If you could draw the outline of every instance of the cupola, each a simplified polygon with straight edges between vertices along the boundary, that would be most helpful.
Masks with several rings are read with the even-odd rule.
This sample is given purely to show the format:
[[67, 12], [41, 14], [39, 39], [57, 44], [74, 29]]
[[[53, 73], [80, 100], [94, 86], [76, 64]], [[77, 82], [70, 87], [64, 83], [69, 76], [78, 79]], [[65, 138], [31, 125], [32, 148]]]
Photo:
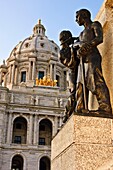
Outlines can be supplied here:
[[41, 19], [39, 19], [38, 22], [39, 23], [35, 25], [33, 29], [33, 32], [36, 37], [36, 35], [45, 36], [45, 31], [46, 31], [45, 27], [41, 24]]

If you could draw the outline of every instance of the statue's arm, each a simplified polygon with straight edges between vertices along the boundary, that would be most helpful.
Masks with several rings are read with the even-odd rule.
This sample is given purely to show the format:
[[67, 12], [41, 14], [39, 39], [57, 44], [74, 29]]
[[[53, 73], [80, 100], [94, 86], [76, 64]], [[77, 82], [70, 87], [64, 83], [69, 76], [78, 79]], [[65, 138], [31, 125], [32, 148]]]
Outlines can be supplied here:
[[70, 60], [68, 64], [68, 68], [69, 67], [73, 65], [74, 67], [75, 63], [75, 59], [73, 45], [71, 48], [71, 55]]
[[67, 48], [62, 48], [60, 51], [59, 55], [59, 59], [62, 64], [66, 66], [68, 66], [69, 61], [71, 56], [71, 52], [69, 47]]
[[96, 22], [93, 22], [92, 26], [93, 32], [94, 30], [95, 37], [91, 42], [92, 47], [93, 46], [96, 46], [102, 43], [103, 41], [103, 30], [101, 25], [98, 21], [94, 21]]

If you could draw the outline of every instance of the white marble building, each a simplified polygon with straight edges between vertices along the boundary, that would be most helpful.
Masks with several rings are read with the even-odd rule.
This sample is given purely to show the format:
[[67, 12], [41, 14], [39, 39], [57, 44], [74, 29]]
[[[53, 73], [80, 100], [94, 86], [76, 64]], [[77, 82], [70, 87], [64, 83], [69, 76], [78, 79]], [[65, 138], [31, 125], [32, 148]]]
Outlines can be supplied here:
[[[53, 41], [48, 39], [48, 38], [45, 34], [45, 27], [41, 23], [40, 19], [33, 29], [33, 34], [24, 40], [19, 42], [16, 46], [12, 51], [6, 62], [4, 60], [2, 65], [0, 65], [0, 170], [50, 170], [51, 143], [51, 140], [53, 137], [61, 127], [64, 108], [67, 99], [66, 82], [67, 69], [58, 61], [58, 56], [59, 48], [57, 44]], [[57, 81], [56, 85], [51, 84], [47, 84], [47, 80], [48, 81], [56, 82]], [[45, 76], [45, 82], [40, 80]], [[36, 79], [39, 83], [37, 85]]]

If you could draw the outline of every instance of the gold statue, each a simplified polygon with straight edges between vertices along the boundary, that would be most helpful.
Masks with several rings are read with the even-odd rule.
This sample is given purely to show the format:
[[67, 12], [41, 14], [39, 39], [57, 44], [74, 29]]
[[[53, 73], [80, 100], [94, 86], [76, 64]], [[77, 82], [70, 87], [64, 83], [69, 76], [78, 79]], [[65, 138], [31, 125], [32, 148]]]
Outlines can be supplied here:
[[41, 86], [39, 85], [44, 86], [52, 86], [52, 87], [56, 86], [57, 82], [57, 80], [54, 80], [50, 79], [50, 76], [45, 76], [41, 79], [36, 78], [36, 86]]

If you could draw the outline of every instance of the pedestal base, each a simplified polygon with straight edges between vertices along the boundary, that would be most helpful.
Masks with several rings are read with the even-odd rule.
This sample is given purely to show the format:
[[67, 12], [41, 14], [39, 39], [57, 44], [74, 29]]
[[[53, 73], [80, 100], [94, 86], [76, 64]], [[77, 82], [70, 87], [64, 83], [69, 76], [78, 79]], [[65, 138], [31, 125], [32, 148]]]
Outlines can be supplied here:
[[51, 162], [52, 162], [51, 166], [51, 170], [102, 170], [111, 168], [113, 166], [113, 162], [112, 155], [113, 157], [112, 131], [112, 116], [105, 117], [101, 116], [96, 117], [95, 115], [91, 116], [91, 112], [89, 116], [79, 115], [73, 114], [70, 118], [65, 124], [52, 141], [52, 149]]

